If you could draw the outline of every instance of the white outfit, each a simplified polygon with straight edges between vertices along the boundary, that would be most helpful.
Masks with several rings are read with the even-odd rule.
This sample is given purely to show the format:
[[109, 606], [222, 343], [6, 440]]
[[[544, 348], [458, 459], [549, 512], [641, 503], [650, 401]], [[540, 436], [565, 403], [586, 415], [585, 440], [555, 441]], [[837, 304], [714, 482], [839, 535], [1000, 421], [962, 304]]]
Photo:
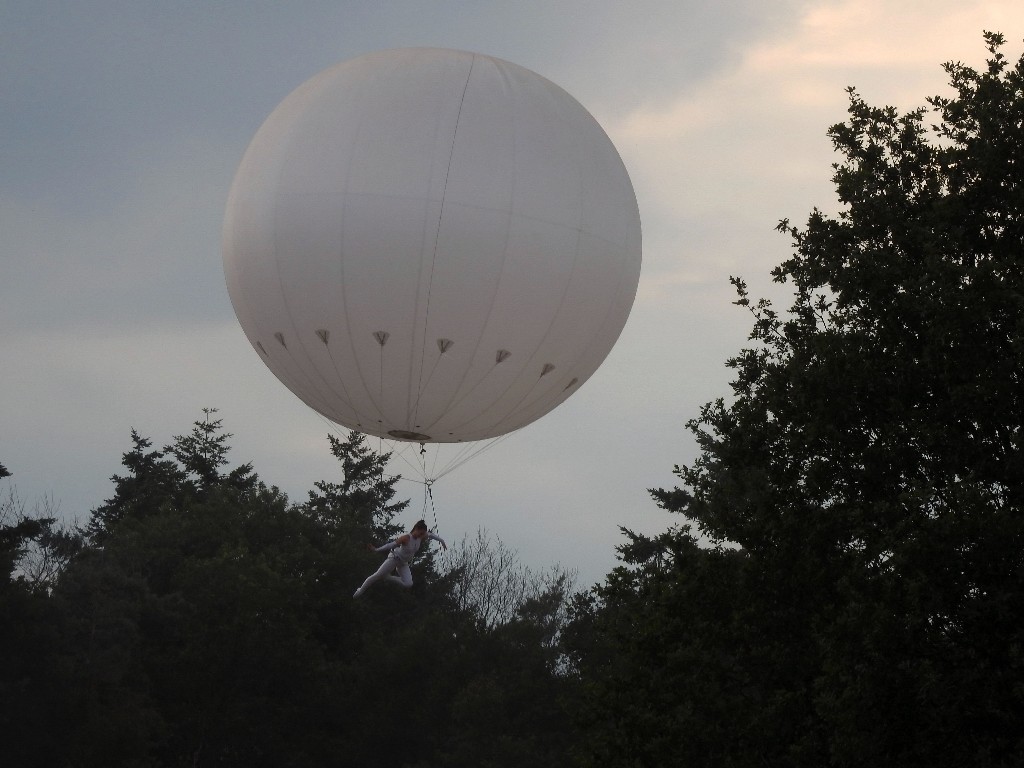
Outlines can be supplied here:
[[[370, 586], [377, 581], [386, 578], [406, 588], [412, 587], [413, 581], [409, 564], [415, 556], [424, 540], [431, 539], [439, 542], [446, 547], [444, 540], [438, 535], [428, 532], [425, 536], [419, 539], [408, 534], [404, 543], [399, 543], [400, 538], [387, 543], [375, 549], [376, 552], [390, 552], [388, 556], [375, 573], [371, 574], [356, 591], [352, 597], [359, 597]], [[391, 575], [395, 571], [398, 575]]]

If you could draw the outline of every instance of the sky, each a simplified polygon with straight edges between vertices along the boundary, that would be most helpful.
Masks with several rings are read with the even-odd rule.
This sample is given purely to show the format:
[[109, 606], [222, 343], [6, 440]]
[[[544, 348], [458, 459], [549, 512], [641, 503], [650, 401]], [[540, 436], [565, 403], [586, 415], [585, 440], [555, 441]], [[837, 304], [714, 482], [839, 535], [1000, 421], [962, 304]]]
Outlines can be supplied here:
[[[401, 523], [425, 516], [451, 544], [482, 529], [515, 550], [527, 567], [575, 569], [580, 588], [600, 581], [616, 565], [621, 527], [652, 535], [685, 521], [656, 507], [647, 489], [675, 486], [674, 466], [692, 463], [698, 451], [686, 424], [709, 401], [730, 395], [727, 360], [748, 344], [751, 316], [734, 304], [733, 274], [784, 310], [790, 294], [769, 273], [791, 253], [791, 242], [774, 227], [784, 217], [799, 225], [813, 209], [838, 211], [830, 178], [835, 156], [825, 131], [845, 118], [849, 85], [869, 103], [908, 111], [949, 90], [941, 63], [953, 60], [984, 67], [983, 29], [1005, 33], [1009, 58], [1019, 57], [1024, 37], [1024, 5], [1018, 0], [536, 0], [228, 0], [185, 2], [162, 0], [0, 0], [0, 461], [11, 473], [0, 493], [15, 494], [28, 511], [51, 511], [80, 524], [110, 495], [133, 429], [162, 448], [214, 407], [231, 439], [230, 466], [251, 462], [260, 477], [300, 503], [317, 481], [339, 479], [326, 435], [345, 434], [303, 405], [265, 368], [237, 325], [226, 291], [220, 251], [224, 204], [243, 151], [265, 118], [289, 92], [328, 66], [376, 50], [413, 46], [461, 49], [503, 58], [539, 73], [566, 89], [591, 112], [615, 143], [634, 184], [643, 225], [643, 269], [630, 320], [601, 369], [563, 405], [434, 483], [428, 498], [422, 484], [403, 479], [398, 493], [412, 502]], [[393, 458], [392, 471], [415, 477], [418, 446]]]

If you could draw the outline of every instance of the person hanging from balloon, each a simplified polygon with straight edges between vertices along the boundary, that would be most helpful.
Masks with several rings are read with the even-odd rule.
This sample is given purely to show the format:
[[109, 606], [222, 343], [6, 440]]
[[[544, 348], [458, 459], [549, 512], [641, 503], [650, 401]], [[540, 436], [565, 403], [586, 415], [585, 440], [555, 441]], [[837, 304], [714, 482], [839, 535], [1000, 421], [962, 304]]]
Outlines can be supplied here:
[[388, 556], [375, 573], [370, 575], [354, 593], [353, 597], [358, 598], [373, 584], [383, 579], [387, 579], [405, 588], [410, 588], [413, 584], [410, 564], [424, 540], [433, 540], [439, 542], [442, 548], [446, 550], [447, 546], [443, 538], [429, 531], [424, 520], [418, 520], [409, 533], [403, 534], [379, 547], [368, 544], [368, 549], [375, 552], [389, 552]]

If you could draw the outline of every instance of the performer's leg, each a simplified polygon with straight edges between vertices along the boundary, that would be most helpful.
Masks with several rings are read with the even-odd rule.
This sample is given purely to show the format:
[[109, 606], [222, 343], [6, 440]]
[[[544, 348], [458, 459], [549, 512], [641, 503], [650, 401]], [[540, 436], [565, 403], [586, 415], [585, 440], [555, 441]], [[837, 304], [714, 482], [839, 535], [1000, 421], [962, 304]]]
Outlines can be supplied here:
[[399, 562], [395, 569], [397, 575], [391, 575], [387, 577], [394, 583], [405, 588], [409, 588], [413, 586], [413, 581], [410, 567], [408, 564]]
[[363, 584], [355, 591], [353, 597], [358, 597], [362, 595], [368, 587], [377, 581], [388, 576], [395, 568], [398, 561], [389, 556], [381, 565], [376, 572], [367, 577]]

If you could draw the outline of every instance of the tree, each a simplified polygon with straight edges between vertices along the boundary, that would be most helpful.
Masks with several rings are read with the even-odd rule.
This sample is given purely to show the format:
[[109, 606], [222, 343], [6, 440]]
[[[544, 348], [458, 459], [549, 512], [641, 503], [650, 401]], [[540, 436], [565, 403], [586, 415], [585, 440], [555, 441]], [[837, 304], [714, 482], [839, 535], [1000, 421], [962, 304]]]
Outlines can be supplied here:
[[[9, 581], [3, 589], [10, 588], [32, 592], [47, 592], [56, 582], [63, 571], [79, 552], [84, 544], [82, 533], [73, 526], [58, 522], [59, 508], [48, 496], [30, 513], [26, 511], [26, 505], [12, 486], [5, 498], [0, 499], [0, 567]], [[10, 476], [0, 464], [0, 478]]]
[[[1001, 52], [1003, 36], [986, 32], [989, 60], [981, 72], [956, 62], [945, 65], [954, 94], [907, 113], [867, 105], [851, 88], [848, 120], [828, 130], [841, 159], [832, 177], [843, 209], [834, 217], [815, 209], [802, 229], [781, 221], [779, 229], [793, 238], [794, 252], [772, 275], [794, 289], [794, 304], [783, 317], [766, 300], [752, 301], [742, 279], [734, 279], [739, 303], [754, 313], [753, 346], [733, 358], [733, 398], [708, 404], [691, 424], [701, 452], [692, 465], [676, 468], [682, 487], [653, 492], [662, 507], [685, 514], [716, 546], [698, 552], [687, 533], [634, 546], [629, 566], [579, 609], [582, 668], [604, 686], [618, 679], [593, 666], [600, 644], [582, 630], [634, 617], [642, 629], [630, 661], [634, 668], [651, 658], [643, 639], [656, 637], [670, 610], [689, 616], [701, 603], [689, 587], [701, 563], [733, 561], [741, 579], [710, 591], [721, 603], [719, 617], [672, 629], [679, 649], [722, 634], [702, 660], [706, 677], [729, 682], [704, 691], [690, 678], [676, 698], [682, 752], [723, 724], [712, 716], [730, 701], [757, 701], [757, 717], [742, 705], [719, 739], [719, 764], [862, 765], [1013, 765], [1024, 757], [1024, 744], [1015, 725], [1024, 711], [1024, 626], [1024, 458], [1021, 454], [1021, 415], [1024, 411], [1024, 57], [1012, 65]], [[685, 675], [686, 651], [661, 670]], [[647, 764], [643, 743], [631, 759], [610, 764]]]
[[[352, 591], [378, 559], [364, 550], [368, 537], [382, 538], [395, 528], [392, 517], [408, 503], [394, 500], [395, 479], [384, 472], [386, 458], [368, 449], [361, 434], [329, 441], [340, 464], [339, 477], [319, 483], [305, 504], [293, 504], [276, 488], [265, 485], [247, 463], [226, 473], [228, 440], [208, 410], [204, 419], [159, 451], [135, 431], [112, 497], [94, 511], [89, 536], [39, 588], [22, 565], [19, 578], [0, 585], [0, 623], [9, 629], [0, 636], [0, 729], [5, 733], [4, 758], [17, 765], [374, 765], [397, 768], [413, 765], [503, 766], [564, 764], [573, 735], [568, 716], [573, 686], [560, 669], [560, 636], [571, 579], [555, 569], [529, 578], [530, 587], [498, 602], [507, 608], [500, 620], [482, 621], [474, 604], [456, 599], [455, 574], [438, 574], [429, 560], [420, 561], [413, 590], [376, 590], [370, 599], [352, 600]], [[46, 525], [11, 527], [0, 513], [0, 554], [13, 564], [42, 543]], [[411, 749], [381, 749], [392, 734], [412, 734]], [[506, 559], [509, 574], [525, 573], [512, 556]]]
[[259, 492], [260, 484], [248, 462], [223, 475], [221, 470], [227, 463], [229, 433], [223, 432], [222, 420], [211, 418], [217, 410], [205, 407], [203, 420], [194, 422], [191, 433], [174, 437], [172, 443], [161, 450], [148, 450], [153, 446], [150, 439], [142, 437], [133, 429], [130, 433], [134, 448], [122, 456], [122, 463], [130, 472], [124, 476], [114, 475], [115, 495], [92, 511], [86, 531], [94, 543], [102, 545], [116, 525], [122, 520], [156, 514], [167, 505], [177, 508], [187, 505], [190, 499], [203, 499], [215, 489], [230, 490], [241, 494]]
[[779, 635], [788, 626], [771, 601], [762, 600], [762, 575], [749, 553], [730, 547], [706, 548], [685, 527], [670, 530], [652, 539], [626, 531], [628, 543], [620, 547], [621, 564], [596, 588], [575, 598], [564, 640], [570, 666], [581, 688], [576, 698], [576, 721], [583, 731], [578, 746], [579, 762], [585, 766], [749, 765], [800, 764], [783, 757], [804, 723], [806, 706], [792, 692], [798, 688], [807, 645]]
[[459, 543], [452, 548], [446, 567], [446, 574], [451, 582], [452, 595], [456, 609], [469, 614], [484, 627], [491, 628], [507, 624], [518, 618], [532, 601], [544, 601], [544, 596], [550, 593], [566, 596], [572, 593], [576, 574], [555, 566], [540, 573], [524, 565], [515, 551], [511, 549], [498, 537], [494, 537], [479, 528], [474, 538], [465, 535]]
[[61, 578], [52, 598], [63, 619], [68, 680], [60, 699], [64, 712], [62, 742], [77, 765], [108, 764], [114, 756], [124, 764], [279, 764], [285, 759], [318, 763], [339, 737], [327, 730], [308, 737], [325, 710], [335, 712], [322, 616], [330, 614], [349, 584], [336, 581], [346, 571], [324, 565], [334, 562], [331, 537], [280, 492], [263, 484], [246, 463], [226, 473], [228, 437], [209, 409], [188, 435], [178, 437], [162, 451], [150, 450], [151, 442], [132, 431], [133, 450], [123, 456], [128, 475], [114, 478], [116, 494], [95, 512], [90, 524], [94, 546], [85, 550]]
[[333, 435], [327, 435], [331, 452], [341, 463], [342, 482], [321, 481], [314, 484], [317, 491], [310, 491], [305, 507], [309, 514], [328, 525], [334, 526], [344, 523], [359, 527], [364, 537], [379, 540], [389, 539], [400, 530], [393, 522], [393, 518], [408, 507], [409, 500], [394, 502], [395, 486], [401, 477], [397, 475], [387, 475], [385, 470], [392, 453], [377, 454], [366, 445], [366, 435], [352, 431], [344, 441]]
[[[12, 487], [5, 498], [0, 499], [0, 568], [4, 570], [0, 583], [0, 673], [0, 731], [4, 734], [3, 755], [5, 762], [21, 765], [59, 765], [60, 747], [53, 739], [52, 721], [65, 715], [60, 696], [66, 691], [60, 664], [60, 649], [63, 639], [62, 617], [53, 608], [48, 595], [67, 565], [81, 550], [81, 535], [57, 526], [55, 512], [50, 503], [30, 514]], [[11, 476], [6, 468], [0, 465], [0, 478]]]
[[157, 513], [162, 505], [180, 499], [186, 475], [173, 459], [166, 458], [163, 451], [156, 450], [150, 451], [152, 443], [149, 439], [141, 437], [134, 429], [130, 432], [134, 448], [122, 456], [122, 463], [130, 472], [125, 476], [116, 475], [111, 478], [115, 487], [114, 496], [92, 511], [86, 531], [92, 541], [100, 545], [104, 542], [115, 525], [123, 519]]

